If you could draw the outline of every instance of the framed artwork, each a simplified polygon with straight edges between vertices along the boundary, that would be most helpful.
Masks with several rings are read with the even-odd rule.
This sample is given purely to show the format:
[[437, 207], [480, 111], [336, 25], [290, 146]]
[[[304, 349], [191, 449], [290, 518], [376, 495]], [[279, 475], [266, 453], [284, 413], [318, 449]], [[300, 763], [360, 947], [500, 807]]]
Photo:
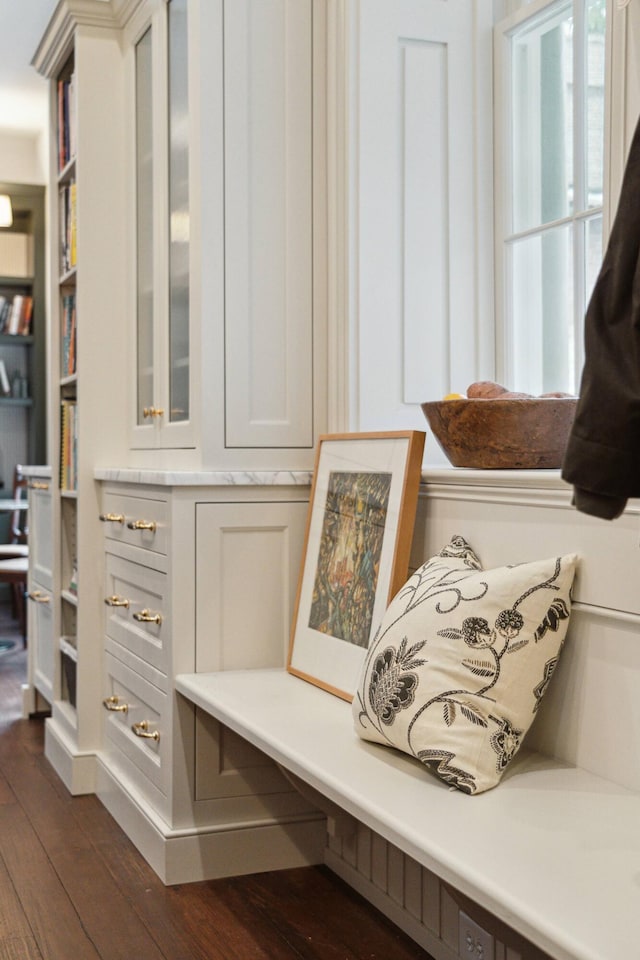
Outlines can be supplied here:
[[306, 538], [293, 620], [287, 667], [288, 671], [349, 701], [353, 698], [366, 652], [390, 601], [406, 581], [417, 503], [425, 438], [424, 431], [326, 435], [319, 439], [307, 524]]

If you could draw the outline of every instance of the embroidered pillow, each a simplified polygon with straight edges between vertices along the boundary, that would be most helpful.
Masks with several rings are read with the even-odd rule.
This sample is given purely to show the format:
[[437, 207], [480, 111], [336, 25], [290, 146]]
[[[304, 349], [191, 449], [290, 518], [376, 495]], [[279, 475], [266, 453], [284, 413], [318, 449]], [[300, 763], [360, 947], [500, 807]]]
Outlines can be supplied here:
[[567, 630], [571, 605], [570, 592], [577, 560], [576, 554], [485, 571], [465, 539], [455, 536], [447, 547], [417, 570], [391, 602], [367, 654], [353, 705], [354, 724], [359, 737], [400, 749], [418, 758], [443, 780], [472, 795], [496, 786], [527, 733], [554, 671]]

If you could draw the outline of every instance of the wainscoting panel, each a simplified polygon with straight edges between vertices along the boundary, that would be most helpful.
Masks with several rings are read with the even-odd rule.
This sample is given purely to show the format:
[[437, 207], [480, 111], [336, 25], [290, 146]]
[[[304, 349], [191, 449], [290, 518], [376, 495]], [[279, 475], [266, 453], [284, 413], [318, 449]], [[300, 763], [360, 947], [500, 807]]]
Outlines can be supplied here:
[[[467, 538], [486, 568], [572, 552], [579, 554], [579, 569], [570, 629], [556, 674], [563, 681], [554, 686], [555, 675], [525, 745], [587, 769], [638, 792], [640, 784], [634, 737], [620, 733], [639, 729], [640, 709], [632, 695], [640, 669], [640, 618], [637, 585], [640, 575], [640, 546], [638, 540], [638, 505], [632, 501], [621, 519], [611, 524], [578, 514], [571, 505], [571, 491], [555, 471], [510, 472], [446, 470], [428, 470], [429, 481], [422, 485], [410, 567], [414, 568], [439, 551], [455, 533]], [[494, 960], [545, 960], [546, 954], [360, 824], [353, 837], [328, 837], [326, 863], [409, 934], [437, 960], [455, 960], [468, 956], [459, 935], [461, 911], [494, 938]], [[602, 703], [616, 703], [616, 710], [603, 715]], [[425, 829], [436, 829], [425, 819]]]
[[549, 960], [548, 956], [502, 923], [438, 879], [432, 872], [420, 865], [359, 823], [354, 834], [342, 838], [329, 836], [325, 856], [325, 864], [364, 896], [425, 949], [436, 960], [464, 960], [472, 954], [460, 947], [460, 913], [464, 913], [494, 938], [494, 960]]

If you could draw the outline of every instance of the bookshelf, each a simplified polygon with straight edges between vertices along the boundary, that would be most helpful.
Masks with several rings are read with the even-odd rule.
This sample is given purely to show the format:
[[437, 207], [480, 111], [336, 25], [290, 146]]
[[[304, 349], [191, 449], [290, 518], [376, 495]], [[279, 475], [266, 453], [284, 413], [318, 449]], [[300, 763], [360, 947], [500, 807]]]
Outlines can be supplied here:
[[10, 489], [14, 464], [19, 463], [44, 463], [46, 459], [46, 392], [44, 387], [46, 362], [44, 223], [44, 187], [0, 183], [0, 192], [11, 195], [14, 217], [13, 227], [0, 229], [0, 449], [2, 453], [0, 476], [6, 489]]
[[[125, 101], [121, 31], [111, 5], [97, 0], [60, 0], [32, 61], [49, 83], [50, 147], [50, 182], [48, 218], [51, 251], [48, 421], [50, 433], [49, 456], [52, 471], [53, 629], [55, 652], [52, 713], [46, 724], [45, 754], [73, 794], [94, 790], [96, 756], [100, 747], [102, 684], [102, 546], [95, 467], [102, 461], [122, 460], [126, 446], [124, 373], [126, 318], [124, 295], [128, 269], [122, 239], [123, 223], [127, 221], [125, 167]], [[78, 568], [88, 572], [78, 580]]]
[[[57, 166], [58, 208], [58, 331], [60, 366], [58, 373], [58, 407], [60, 416], [57, 458], [57, 484], [60, 495], [59, 582], [59, 619], [60, 701], [75, 710], [77, 703], [76, 693], [78, 653], [77, 648], [77, 596], [71, 601], [67, 587], [71, 569], [77, 567], [78, 483], [77, 409], [78, 405], [78, 387], [75, 346], [77, 278], [77, 225], [75, 57], [73, 51], [55, 81], [56, 117], [55, 151]], [[69, 370], [72, 348], [73, 352], [73, 369]], [[71, 336], [73, 319], [73, 348]]]

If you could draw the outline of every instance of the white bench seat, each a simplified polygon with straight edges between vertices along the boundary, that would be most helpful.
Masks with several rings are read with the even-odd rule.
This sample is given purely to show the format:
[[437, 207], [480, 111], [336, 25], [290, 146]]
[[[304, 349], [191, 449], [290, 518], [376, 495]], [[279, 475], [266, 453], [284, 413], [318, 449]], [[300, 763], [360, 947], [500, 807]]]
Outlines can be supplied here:
[[279, 668], [182, 675], [176, 678], [177, 691], [247, 740], [285, 768], [558, 960], [622, 960], [640, 956], [640, 938], [635, 922], [640, 910], [640, 796], [589, 772], [534, 753], [519, 754], [497, 789], [471, 797], [443, 784], [417, 761], [394, 750], [360, 740], [354, 732], [349, 704]]

